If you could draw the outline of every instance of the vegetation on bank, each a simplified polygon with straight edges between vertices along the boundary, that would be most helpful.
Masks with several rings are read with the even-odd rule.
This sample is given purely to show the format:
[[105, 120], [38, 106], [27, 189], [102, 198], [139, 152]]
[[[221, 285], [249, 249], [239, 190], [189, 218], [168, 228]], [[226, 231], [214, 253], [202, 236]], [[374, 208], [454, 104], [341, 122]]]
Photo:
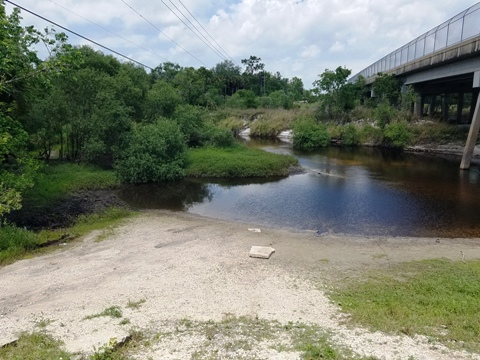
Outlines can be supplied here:
[[401, 333], [411, 336], [421, 334], [441, 342], [451, 347], [480, 352], [479, 340], [480, 331], [480, 261], [456, 262], [445, 260], [428, 260], [417, 262], [411, 262], [372, 272], [359, 278], [346, 280], [332, 291], [331, 296], [349, 316], [352, 323], [368, 327], [374, 331]]
[[285, 176], [289, 174], [292, 167], [298, 167], [298, 160], [291, 156], [270, 153], [259, 149], [252, 149], [239, 144], [238, 145], [225, 148], [217, 148], [211, 147], [192, 149], [188, 150], [188, 166], [185, 173], [190, 177], [231, 178], [258, 177], [272, 177]]
[[[40, 254], [53, 248], [57, 248], [60, 243], [67, 243], [94, 230], [102, 230], [101, 234], [98, 235], [97, 240], [101, 240], [112, 233], [114, 227], [121, 223], [124, 219], [136, 215], [133, 211], [123, 208], [112, 207], [100, 212], [80, 216], [71, 227], [60, 229], [46, 229], [39, 232], [35, 232], [21, 228], [5, 223], [0, 227], [0, 266], [8, 264], [20, 259], [36, 254]], [[52, 247], [47, 246], [52, 242]]]

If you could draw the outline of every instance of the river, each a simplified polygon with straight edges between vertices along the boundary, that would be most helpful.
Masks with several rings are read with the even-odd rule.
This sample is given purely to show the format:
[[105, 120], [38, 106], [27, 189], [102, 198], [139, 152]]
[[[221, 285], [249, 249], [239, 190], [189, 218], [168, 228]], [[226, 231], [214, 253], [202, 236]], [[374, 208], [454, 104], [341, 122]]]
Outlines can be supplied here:
[[315, 231], [319, 234], [327, 233], [372, 236], [480, 237], [480, 168], [474, 164], [469, 171], [459, 171], [459, 160], [413, 154], [385, 152], [378, 149], [362, 148], [349, 149], [334, 147], [310, 153], [303, 153], [293, 150], [290, 143], [249, 140], [249, 146], [260, 147], [268, 151], [293, 155], [308, 172], [285, 178], [264, 180], [248, 179], [237, 181], [187, 180], [173, 184], [159, 185], [126, 186], [120, 190], [120, 197], [132, 206], [142, 209], [167, 209], [177, 211], [184, 211], [220, 219], [246, 222], [263, 226]]

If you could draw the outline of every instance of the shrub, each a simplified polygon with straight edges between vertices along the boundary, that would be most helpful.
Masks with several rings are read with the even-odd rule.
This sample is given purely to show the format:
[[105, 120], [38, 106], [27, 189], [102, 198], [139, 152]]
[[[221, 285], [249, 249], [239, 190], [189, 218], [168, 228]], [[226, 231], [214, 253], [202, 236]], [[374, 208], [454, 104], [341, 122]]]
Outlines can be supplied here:
[[218, 125], [231, 131], [236, 135], [245, 127], [244, 121], [240, 118], [232, 116], [229, 117], [219, 122]]
[[205, 141], [206, 145], [209, 145], [217, 147], [229, 147], [233, 145], [235, 140], [234, 136], [232, 131], [226, 128], [212, 126], [205, 132], [206, 139]]
[[204, 136], [205, 111], [197, 106], [187, 105], [178, 106], [173, 115], [173, 119], [179, 124], [181, 130], [184, 135], [185, 140], [189, 146], [197, 146], [201, 144], [203, 140]]
[[405, 122], [396, 122], [398, 123], [393, 123], [386, 126], [384, 132], [384, 137], [386, 144], [396, 148], [403, 148], [407, 146], [410, 142], [412, 138], [412, 134], [408, 126]]
[[375, 120], [377, 121], [377, 125], [382, 129], [384, 129], [387, 124], [389, 124], [395, 115], [395, 111], [389, 104], [385, 103], [380, 103], [377, 107], [374, 112]]
[[342, 140], [344, 145], [349, 146], [353, 146], [358, 145], [359, 141], [359, 137], [358, 134], [357, 129], [353, 124], [349, 124], [345, 126], [344, 126], [342, 134]]
[[375, 127], [371, 125], [364, 125], [359, 132], [359, 140], [361, 144], [375, 145], [379, 145], [382, 143], [383, 139], [383, 133], [381, 129], [377, 127]]
[[231, 97], [227, 98], [226, 102], [226, 106], [228, 107], [245, 109], [252, 108], [258, 108], [258, 103], [256, 98], [255, 93], [250, 90], [245, 90], [243, 89], [238, 91]]
[[328, 146], [330, 139], [325, 125], [316, 123], [313, 119], [306, 118], [298, 120], [293, 124], [293, 146], [298, 149], [305, 150], [311, 150], [319, 148]]
[[185, 158], [185, 145], [183, 135], [178, 124], [172, 121], [161, 120], [151, 124], [140, 126], [133, 131], [129, 145], [117, 162], [115, 167], [120, 180], [127, 183], [143, 183], [176, 180], [184, 176]]

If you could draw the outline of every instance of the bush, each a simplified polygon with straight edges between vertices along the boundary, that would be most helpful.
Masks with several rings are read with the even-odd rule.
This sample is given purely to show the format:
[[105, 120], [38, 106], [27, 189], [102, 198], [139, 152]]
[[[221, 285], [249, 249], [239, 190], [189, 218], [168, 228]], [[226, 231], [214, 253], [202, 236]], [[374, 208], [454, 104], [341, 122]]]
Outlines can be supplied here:
[[232, 96], [227, 98], [226, 103], [227, 107], [244, 109], [253, 108], [257, 108], [258, 106], [257, 97], [256, 99], [255, 93], [250, 90], [245, 90], [243, 89], [238, 91]]
[[207, 146], [208, 145], [218, 147], [229, 147], [233, 145], [235, 140], [234, 136], [232, 131], [226, 128], [211, 126], [205, 133], [206, 138], [205, 142]]
[[408, 126], [405, 122], [396, 122], [398, 123], [393, 123], [386, 126], [384, 131], [384, 135], [385, 143], [390, 146], [397, 148], [403, 148], [409, 145], [412, 138], [412, 134]]
[[185, 145], [183, 135], [178, 124], [172, 121], [161, 120], [151, 124], [140, 126], [133, 131], [129, 145], [116, 164], [115, 168], [121, 181], [127, 183], [145, 183], [175, 180], [183, 177], [186, 158], [185, 151]]
[[345, 126], [344, 126], [342, 134], [342, 140], [344, 145], [349, 146], [353, 146], [358, 145], [359, 141], [359, 138], [358, 133], [356, 128], [353, 124], [349, 124]]
[[236, 135], [245, 127], [244, 121], [240, 118], [232, 116], [229, 117], [219, 122], [218, 125], [231, 131]]
[[178, 123], [186, 141], [188, 145], [192, 147], [201, 145], [201, 144], [204, 139], [204, 135], [205, 111], [198, 107], [190, 105], [180, 105], [175, 111], [173, 115], [173, 119]]
[[374, 112], [375, 120], [377, 121], [377, 125], [382, 129], [384, 129], [387, 124], [389, 124], [395, 115], [395, 111], [389, 104], [385, 103], [380, 103], [377, 107]]
[[383, 133], [381, 129], [377, 127], [375, 127], [371, 125], [364, 125], [359, 132], [359, 140], [361, 144], [375, 145], [379, 145], [382, 143], [383, 139]]
[[316, 123], [313, 119], [310, 118], [297, 120], [293, 125], [293, 147], [302, 150], [313, 150], [318, 148], [325, 147], [329, 145], [330, 139], [325, 125]]

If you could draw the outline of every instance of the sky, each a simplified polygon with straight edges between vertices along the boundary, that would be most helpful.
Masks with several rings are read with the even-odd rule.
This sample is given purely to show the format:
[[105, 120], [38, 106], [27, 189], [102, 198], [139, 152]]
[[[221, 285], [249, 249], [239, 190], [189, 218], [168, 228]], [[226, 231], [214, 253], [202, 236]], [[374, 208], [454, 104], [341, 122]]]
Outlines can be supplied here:
[[[291, 78], [295, 76], [301, 78], [306, 89], [312, 88], [312, 84], [325, 69], [333, 70], [339, 66], [346, 66], [354, 75], [377, 60], [478, 2], [473, 0], [201, 0], [11, 0], [19, 5], [152, 68], [167, 61], [197, 68], [204, 66], [210, 69], [224, 60], [232, 60], [241, 67], [241, 60], [253, 55], [261, 58], [266, 70], [272, 73], [280, 72], [283, 77]], [[51, 25], [46, 22], [22, 10], [22, 25], [33, 25], [40, 30]], [[106, 54], [111, 53], [67, 32], [69, 43], [76, 45], [88, 44]], [[191, 23], [204, 34], [205, 38], [194, 36], [195, 29]], [[5, 2], [7, 14], [12, 11], [13, 6]], [[39, 55], [45, 56], [46, 50], [39, 48]], [[55, 26], [56, 31], [64, 31]], [[182, 13], [191, 21], [185, 20]], [[194, 31], [189, 30], [184, 22]]]

